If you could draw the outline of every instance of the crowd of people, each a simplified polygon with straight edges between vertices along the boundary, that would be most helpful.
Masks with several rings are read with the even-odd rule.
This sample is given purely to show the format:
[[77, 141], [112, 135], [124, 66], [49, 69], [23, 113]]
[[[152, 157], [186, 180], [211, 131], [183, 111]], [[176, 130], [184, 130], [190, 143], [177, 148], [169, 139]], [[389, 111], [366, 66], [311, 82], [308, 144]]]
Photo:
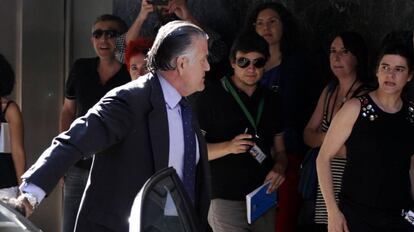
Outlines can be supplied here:
[[[414, 227], [401, 216], [401, 211], [412, 208], [414, 193], [414, 144], [410, 136], [414, 129], [414, 104], [406, 92], [414, 72], [413, 33], [393, 32], [383, 39], [377, 58], [370, 55], [364, 38], [355, 31], [341, 31], [331, 38], [328, 53], [331, 79], [322, 90], [318, 88], [325, 78], [313, 76], [317, 61], [311, 60], [300, 42], [300, 31], [294, 16], [282, 4], [273, 2], [258, 3], [247, 16], [245, 24], [231, 45], [227, 46], [217, 33], [203, 25], [192, 15], [185, 0], [171, 0], [165, 5], [157, 5], [148, 0], [142, 0], [139, 14], [129, 29], [120, 17], [106, 14], [99, 16], [92, 26], [91, 41], [97, 57], [75, 60], [67, 80], [59, 127], [60, 132], [31, 168], [26, 171], [22, 116], [17, 104], [5, 97], [13, 90], [14, 74], [9, 63], [0, 55], [0, 100], [1, 104], [0, 159], [0, 198], [10, 198], [28, 216], [60, 181], [63, 188], [63, 232], [128, 231], [128, 218], [134, 198], [148, 178], [165, 167], [174, 166], [197, 213], [197, 225], [200, 231], [211, 230], [215, 232], [238, 231], [262, 232], [327, 231], [331, 232], [414, 231]], [[278, 192], [277, 204], [250, 225], [246, 220], [246, 195], [265, 183], [269, 183], [267, 193]], [[301, 175], [301, 165], [308, 149], [320, 149], [316, 162], [318, 182], [315, 187], [316, 193], [312, 199], [302, 199], [298, 186]], [[144, 33], [143, 27], [152, 12], [159, 16], [152, 33]], [[369, 60], [375, 60], [375, 71], [371, 71]]]

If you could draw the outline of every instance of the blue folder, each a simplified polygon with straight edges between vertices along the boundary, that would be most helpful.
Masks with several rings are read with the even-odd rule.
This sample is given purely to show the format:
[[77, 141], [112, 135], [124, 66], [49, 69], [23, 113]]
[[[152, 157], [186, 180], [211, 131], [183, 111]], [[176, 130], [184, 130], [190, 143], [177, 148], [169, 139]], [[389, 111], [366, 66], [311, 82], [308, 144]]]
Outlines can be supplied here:
[[248, 223], [250, 224], [256, 220], [263, 215], [263, 214], [277, 203], [277, 195], [276, 191], [272, 192], [271, 194], [267, 194], [266, 192], [270, 183], [271, 182], [266, 182], [266, 183], [256, 189], [247, 195], [246, 195], [247, 217]]

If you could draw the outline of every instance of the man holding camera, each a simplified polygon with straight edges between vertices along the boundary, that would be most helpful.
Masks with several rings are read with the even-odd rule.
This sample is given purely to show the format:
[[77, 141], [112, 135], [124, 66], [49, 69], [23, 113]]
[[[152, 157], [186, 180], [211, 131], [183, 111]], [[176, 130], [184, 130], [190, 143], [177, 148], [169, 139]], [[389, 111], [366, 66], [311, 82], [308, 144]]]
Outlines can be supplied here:
[[[159, 27], [173, 20], [182, 20], [190, 22], [202, 28], [209, 36], [208, 44], [209, 50], [209, 60], [212, 69], [209, 73], [209, 76], [223, 75], [226, 71], [226, 67], [224, 64], [228, 49], [225, 43], [221, 40], [221, 36], [216, 32], [203, 25], [201, 25], [193, 15], [187, 5], [187, 0], [141, 0], [141, 6], [138, 15], [126, 34], [125, 34], [117, 38], [118, 59], [122, 62], [124, 62], [124, 53], [126, 45], [131, 41], [135, 40], [139, 37], [154, 37], [158, 31]], [[152, 16], [156, 16], [154, 21]]]
[[251, 225], [247, 224], [246, 211], [246, 195], [266, 182], [270, 182], [267, 192], [274, 192], [283, 182], [287, 161], [283, 143], [282, 128], [280, 120], [280, 112], [277, 112], [277, 96], [266, 89], [261, 87], [259, 83], [264, 71], [264, 66], [269, 56], [268, 44], [264, 39], [255, 33], [239, 35], [230, 51], [230, 61], [235, 74], [229, 78], [224, 76], [218, 83], [206, 83], [206, 89], [200, 95], [196, 105], [201, 129], [205, 133], [208, 149], [208, 155], [212, 177], [212, 198], [208, 218], [209, 223], [214, 232], [239, 231], [274, 231], [274, 208]]

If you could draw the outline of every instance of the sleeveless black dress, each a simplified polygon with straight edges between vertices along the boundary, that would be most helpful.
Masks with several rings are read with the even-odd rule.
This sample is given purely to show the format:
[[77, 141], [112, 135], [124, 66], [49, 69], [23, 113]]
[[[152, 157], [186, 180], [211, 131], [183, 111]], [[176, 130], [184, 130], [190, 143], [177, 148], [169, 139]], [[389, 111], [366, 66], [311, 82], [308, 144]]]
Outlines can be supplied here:
[[412, 204], [409, 173], [411, 156], [414, 154], [414, 111], [412, 102], [404, 102], [401, 110], [395, 113], [388, 113], [381, 110], [375, 103], [368, 94], [358, 97], [361, 103], [361, 109], [352, 131], [346, 143], [347, 151], [347, 165], [343, 174], [342, 187], [340, 197], [341, 201], [347, 202], [378, 210], [395, 211], [397, 212], [404, 208], [408, 208]]
[[[16, 173], [13, 162], [12, 158], [11, 153], [4, 153], [0, 152], [0, 189], [2, 188], [6, 188], [13, 187], [18, 185]], [[6, 122], [5, 115], [6, 112], [8, 107], [12, 101], [9, 101], [3, 111], [0, 111], [1, 112], [0, 116], [0, 120], [3, 124], [4, 123]]]

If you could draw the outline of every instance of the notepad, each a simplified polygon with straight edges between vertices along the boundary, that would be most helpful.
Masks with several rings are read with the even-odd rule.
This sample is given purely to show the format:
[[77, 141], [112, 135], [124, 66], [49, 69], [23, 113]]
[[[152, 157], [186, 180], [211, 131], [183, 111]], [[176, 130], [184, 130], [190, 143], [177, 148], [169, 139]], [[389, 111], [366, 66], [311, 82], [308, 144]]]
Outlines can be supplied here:
[[266, 182], [266, 183], [256, 189], [247, 195], [246, 196], [247, 216], [247, 220], [249, 224], [250, 224], [256, 220], [264, 214], [268, 210], [277, 203], [277, 195], [276, 191], [272, 192], [271, 194], [267, 194], [266, 192], [270, 183], [271, 182]]

